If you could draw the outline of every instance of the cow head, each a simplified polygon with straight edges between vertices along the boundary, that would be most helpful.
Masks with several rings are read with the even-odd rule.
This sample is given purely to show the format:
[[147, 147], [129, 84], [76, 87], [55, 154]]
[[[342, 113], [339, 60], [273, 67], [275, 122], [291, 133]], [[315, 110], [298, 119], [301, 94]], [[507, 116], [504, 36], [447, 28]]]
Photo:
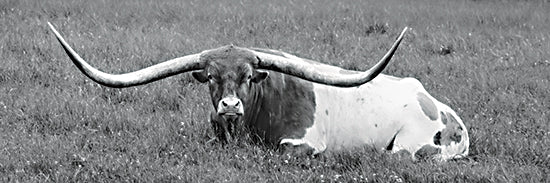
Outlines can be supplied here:
[[[404, 29], [391, 48], [377, 64], [367, 71], [362, 72], [347, 70], [317, 62], [299, 58], [283, 52], [278, 52], [278, 54], [268, 53], [252, 49], [229, 46], [208, 50], [162, 62], [152, 66], [128, 73], [120, 74], [111, 74], [103, 72], [91, 66], [73, 50], [54, 27], [48, 22], [50, 28], [66, 52], [78, 69], [91, 79], [100, 84], [111, 87], [127, 87], [144, 84], [182, 73], [191, 71], [194, 78], [201, 82], [208, 83], [211, 97], [215, 110], [211, 117], [221, 122], [222, 126], [227, 126], [238, 120], [239, 116], [246, 114], [245, 110], [250, 88], [268, 77], [268, 73], [259, 69], [275, 71], [294, 76], [317, 83], [341, 87], [352, 87], [361, 85], [375, 78], [389, 62], [408, 28]], [[221, 128], [221, 133], [231, 136], [231, 128]]]
[[246, 50], [237, 48], [233, 46], [226, 46], [211, 51], [200, 58], [205, 63], [205, 67], [201, 70], [192, 72], [192, 76], [199, 82], [208, 84], [210, 93], [211, 100], [215, 110], [211, 115], [211, 120], [213, 127], [219, 138], [229, 139], [233, 130], [238, 120], [245, 112], [245, 106], [248, 106], [251, 100], [249, 96], [252, 85], [255, 85], [268, 77], [268, 72], [257, 69], [259, 58], [251, 52]]

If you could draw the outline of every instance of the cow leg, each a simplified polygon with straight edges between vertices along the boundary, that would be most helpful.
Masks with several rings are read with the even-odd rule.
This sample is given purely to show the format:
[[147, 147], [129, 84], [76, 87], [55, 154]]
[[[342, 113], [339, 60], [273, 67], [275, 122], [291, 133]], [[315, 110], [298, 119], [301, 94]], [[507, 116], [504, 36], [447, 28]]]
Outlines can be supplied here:
[[392, 153], [403, 154], [406, 152], [412, 159], [417, 160], [422, 160], [433, 159], [440, 156], [442, 150], [439, 146], [435, 145], [431, 142], [431, 135], [427, 134], [421, 134], [416, 132], [413, 130], [402, 129], [401, 132], [396, 134], [393, 141], [393, 146], [388, 145], [385, 149]]
[[291, 143], [283, 143], [279, 145], [279, 150], [282, 156], [283, 155], [287, 155], [295, 157], [309, 156], [314, 155], [314, 148], [311, 147], [306, 144], [294, 145]]

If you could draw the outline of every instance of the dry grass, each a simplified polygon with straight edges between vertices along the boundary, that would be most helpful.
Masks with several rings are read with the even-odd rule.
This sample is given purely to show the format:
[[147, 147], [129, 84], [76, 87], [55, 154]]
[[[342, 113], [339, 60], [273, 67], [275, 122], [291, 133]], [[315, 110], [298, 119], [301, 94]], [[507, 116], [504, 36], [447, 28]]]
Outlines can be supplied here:
[[[415, 181], [426, 182], [548, 182], [550, 173], [550, 98], [548, 94], [550, 90], [550, 3], [543, 1], [445, 1], [429, 0], [407, 1], [275, 1], [271, 2], [239, 1], [129, 1], [62, 1], [0, 0], [0, 114], [0, 181], [37, 182], [41, 181], [70, 182], [78, 181], [115, 182], [121, 181], [262, 182], [376, 181], [385, 182]], [[207, 88], [185, 74], [143, 86], [121, 89], [108, 88], [97, 85], [77, 71], [47, 28], [46, 21], [51, 21], [81, 55], [102, 70], [116, 73], [130, 71], [172, 58], [227, 44], [278, 49], [347, 68], [366, 69], [383, 54], [403, 27], [412, 27], [386, 72], [397, 76], [418, 78], [433, 95], [454, 108], [464, 120], [471, 135], [471, 155], [467, 159], [442, 163], [428, 161], [413, 162], [403, 157], [376, 152], [368, 147], [339, 153], [327, 153], [313, 159], [281, 157], [274, 149], [247, 142], [225, 146], [218, 144], [204, 144], [211, 134], [206, 113], [212, 107], [206, 94]]]

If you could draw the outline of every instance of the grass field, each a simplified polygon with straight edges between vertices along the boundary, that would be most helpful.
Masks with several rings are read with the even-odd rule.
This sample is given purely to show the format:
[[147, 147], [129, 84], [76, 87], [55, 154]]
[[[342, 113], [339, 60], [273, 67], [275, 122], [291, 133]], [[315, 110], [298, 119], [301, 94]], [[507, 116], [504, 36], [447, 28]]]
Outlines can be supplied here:
[[[550, 1], [389, 0], [343, 1], [251, 1], [247, 0], [209, 1], [144, 0], [64, 1], [0, 0], [0, 182], [105, 182], [134, 181], [152, 182], [173, 181], [198, 182], [371, 182], [549, 182], [550, 169]], [[247, 141], [223, 146], [218, 143], [205, 144], [212, 134], [206, 113], [212, 108], [206, 86], [197, 82], [187, 73], [142, 86], [120, 89], [103, 87], [86, 78], [70, 61], [47, 27], [46, 21], [52, 22], [81, 56], [100, 69], [115, 73], [128, 72], [173, 58], [228, 44], [278, 49], [309, 58], [351, 69], [367, 69], [384, 54], [404, 26], [411, 28], [385, 73], [402, 77], [417, 77], [432, 95], [456, 110], [468, 128], [471, 138], [470, 157], [448, 162], [421, 161], [414, 162], [408, 158], [379, 152], [368, 147], [335, 153], [326, 153], [315, 158], [282, 156], [273, 149]]]

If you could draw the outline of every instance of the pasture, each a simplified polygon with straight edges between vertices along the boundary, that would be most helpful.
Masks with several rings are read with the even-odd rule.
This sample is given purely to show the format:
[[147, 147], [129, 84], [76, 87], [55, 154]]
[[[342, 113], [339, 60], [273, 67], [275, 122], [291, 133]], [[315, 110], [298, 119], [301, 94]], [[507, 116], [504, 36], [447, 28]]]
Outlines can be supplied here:
[[[252, 1], [248, 0], [208, 1], [144, 0], [65, 1], [0, 0], [0, 182], [159, 182], [163, 181], [202, 182], [461, 182], [549, 182], [550, 176], [550, 2], [546, 1], [393, 0], [339, 1]], [[128, 72], [173, 58], [228, 44], [278, 49], [304, 57], [347, 68], [361, 70], [367, 69], [381, 57], [405, 26], [412, 27], [384, 73], [401, 77], [413, 77], [419, 79], [433, 96], [458, 112], [469, 130], [471, 142], [469, 158], [446, 162], [413, 161], [408, 157], [383, 153], [368, 147], [334, 153], [325, 153], [315, 157], [287, 157], [272, 148], [244, 140], [234, 144], [206, 143], [213, 136], [207, 116], [212, 107], [206, 87], [193, 79], [190, 74], [183, 74], [146, 85], [121, 89], [102, 87], [81, 74], [68, 58], [47, 26], [49, 20], [84, 59], [104, 71], [115, 73]]]

